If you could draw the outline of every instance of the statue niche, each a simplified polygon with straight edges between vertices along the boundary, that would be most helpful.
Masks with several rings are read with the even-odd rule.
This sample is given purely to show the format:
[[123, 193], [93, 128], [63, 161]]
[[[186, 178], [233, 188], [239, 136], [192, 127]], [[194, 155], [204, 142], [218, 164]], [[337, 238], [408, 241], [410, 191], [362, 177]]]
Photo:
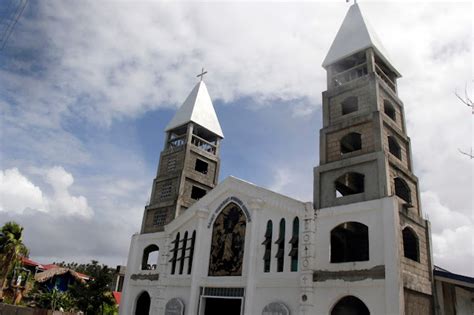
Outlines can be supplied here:
[[221, 212], [217, 217], [213, 225], [212, 240], [210, 253], [209, 276], [241, 276], [245, 242], [246, 222], [246, 218], [242, 210], [235, 203], [229, 203]]

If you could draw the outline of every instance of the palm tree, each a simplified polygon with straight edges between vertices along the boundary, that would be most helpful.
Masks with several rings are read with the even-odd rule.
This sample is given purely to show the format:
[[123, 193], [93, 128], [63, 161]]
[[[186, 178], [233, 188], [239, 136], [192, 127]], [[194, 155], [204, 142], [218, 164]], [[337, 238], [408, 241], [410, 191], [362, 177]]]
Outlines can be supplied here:
[[27, 247], [23, 244], [22, 237], [23, 227], [15, 222], [11, 221], [4, 224], [0, 231], [0, 297], [4, 296], [3, 295], [3, 289], [6, 283], [8, 275], [19, 262], [21, 257], [28, 255], [28, 251]]

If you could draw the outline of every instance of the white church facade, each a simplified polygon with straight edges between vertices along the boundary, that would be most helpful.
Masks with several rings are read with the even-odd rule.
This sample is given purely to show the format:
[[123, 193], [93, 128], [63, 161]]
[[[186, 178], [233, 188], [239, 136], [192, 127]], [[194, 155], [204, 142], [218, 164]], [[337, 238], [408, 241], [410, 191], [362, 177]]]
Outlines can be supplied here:
[[145, 208], [141, 232], [132, 237], [120, 310], [121, 315], [163, 314], [168, 315], [209, 315], [370, 314], [434, 314], [433, 274], [429, 222], [423, 219], [419, 198], [418, 181], [412, 170], [410, 142], [406, 132], [403, 102], [398, 97], [396, 80], [400, 77], [362, 13], [356, 3], [349, 10], [323, 64], [327, 72], [327, 91], [323, 92], [323, 124], [320, 134], [320, 165], [314, 169], [314, 202], [302, 202], [233, 177], [217, 182], [220, 164], [219, 149], [224, 136], [205, 84], [201, 78], [165, 130], [166, 137], [149, 203]]

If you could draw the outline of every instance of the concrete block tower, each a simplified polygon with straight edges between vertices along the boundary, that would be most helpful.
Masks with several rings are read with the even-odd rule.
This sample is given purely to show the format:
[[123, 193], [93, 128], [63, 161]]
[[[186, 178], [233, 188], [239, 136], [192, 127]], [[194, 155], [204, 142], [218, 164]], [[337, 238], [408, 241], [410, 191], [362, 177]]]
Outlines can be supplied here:
[[166, 137], [163, 151], [161, 153], [157, 173], [154, 180], [149, 204], [145, 208], [142, 226], [142, 233], [150, 233], [164, 230], [164, 226], [181, 214], [195, 202], [217, 185], [220, 164], [219, 151], [220, 142], [224, 137], [221, 128], [205, 83], [201, 80], [196, 85], [165, 129]]
[[398, 217], [399, 231], [398, 236], [401, 273], [406, 314], [410, 314], [415, 308], [419, 313], [428, 314], [432, 311], [432, 264], [429, 235], [429, 223], [423, 219], [419, 199], [418, 179], [413, 173], [410, 140], [407, 135], [403, 102], [399, 99], [397, 91], [397, 79], [401, 76], [389, 58], [376, 34], [367, 22], [358, 5], [354, 3], [349, 10], [323, 63], [323, 67], [327, 70], [327, 91], [323, 92], [323, 127], [320, 131], [320, 166], [315, 168], [314, 185], [314, 206], [322, 212], [327, 208], [352, 204], [396, 196]]

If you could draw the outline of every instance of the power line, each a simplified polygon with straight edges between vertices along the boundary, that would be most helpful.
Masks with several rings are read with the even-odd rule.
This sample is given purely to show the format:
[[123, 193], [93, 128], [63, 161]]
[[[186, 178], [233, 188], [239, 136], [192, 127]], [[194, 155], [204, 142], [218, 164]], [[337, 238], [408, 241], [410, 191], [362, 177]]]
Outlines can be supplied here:
[[14, 28], [22, 14], [28, 2], [28, 0], [21, 0], [13, 15], [12, 14], [13, 20], [12, 18], [10, 22], [9, 25], [7, 20], [7, 26], [3, 35], [0, 39], [0, 51], [5, 47], [8, 40], [12, 33]]

